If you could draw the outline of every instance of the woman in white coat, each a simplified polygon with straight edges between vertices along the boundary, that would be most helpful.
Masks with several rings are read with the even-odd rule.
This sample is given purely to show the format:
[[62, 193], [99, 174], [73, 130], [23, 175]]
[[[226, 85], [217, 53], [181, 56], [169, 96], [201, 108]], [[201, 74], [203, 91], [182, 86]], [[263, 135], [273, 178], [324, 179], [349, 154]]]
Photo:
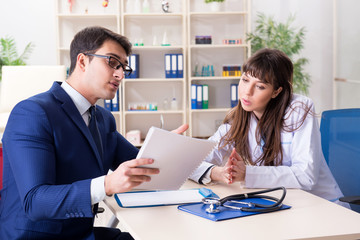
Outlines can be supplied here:
[[273, 49], [263, 49], [258, 51], [244, 64], [242, 77], [239, 82], [239, 104], [229, 112], [225, 118], [224, 123], [210, 139], [220, 142], [200, 166], [192, 175], [191, 179], [200, 183], [207, 184], [213, 182], [224, 182], [230, 184], [235, 181], [243, 181], [246, 188], [270, 188], [280, 186], [288, 188], [299, 188], [329, 200], [338, 202], [338, 198], [343, 196], [326, 163], [322, 153], [318, 121], [314, 115], [314, 107], [312, 101], [306, 97], [293, 94], [292, 87], [293, 66], [291, 61], [283, 52]]

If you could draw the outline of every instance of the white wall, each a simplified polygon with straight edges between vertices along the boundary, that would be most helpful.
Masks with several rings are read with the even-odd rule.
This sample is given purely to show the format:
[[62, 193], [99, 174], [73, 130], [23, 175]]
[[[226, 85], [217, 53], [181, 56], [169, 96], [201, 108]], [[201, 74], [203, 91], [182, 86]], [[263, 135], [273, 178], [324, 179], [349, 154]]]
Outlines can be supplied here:
[[304, 45], [304, 49], [301, 53], [301, 56], [307, 58], [309, 62], [304, 69], [311, 75], [312, 82], [309, 91], [309, 97], [314, 100], [317, 114], [325, 110], [332, 108], [332, 57], [333, 53], [332, 24], [332, 1], [328, 0], [319, 0], [315, 1], [311, 0], [252, 0], [252, 16], [253, 22], [252, 26], [254, 27], [257, 14], [259, 12], [274, 16], [276, 20], [284, 22], [288, 18], [290, 14], [295, 14], [296, 18], [293, 24], [294, 27], [305, 27], [306, 31]]
[[55, 6], [55, 0], [18, 0], [12, 1], [4, 0], [0, 0], [0, 37], [2, 38], [8, 36], [14, 37], [16, 42], [18, 53], [22, 53], [26, 45], [30, 42], [35, 43], [35, 48], [27, 63], [31, 65], [52, 65], [56, 64], [56, 53]]
[[[294, 26], [304, 26], [306, 30], [305, 48], [302, 53], [302, 56], [308, 58], [310, 61], [305, 70], [310, 73], [312, 81], [309, 96], [314, 100], [317, 112], [332, 108], [332, 58], [333, 54], [332, 45], [332, 1], [328, 0], [261, 0], [252, 0], [252, 18], [254, 23], [258, 11], [272, 16], [281, 21], [286, 20], [290, 13], [295, 13], [297, 17]], [[56, 64], [55, 5], [55, 0], [20, 0], [12, 1], [0, 0], [0, 38], [8, 35], [12, 36], [16, 39], [18, 51], [22, 51], [27, 43], [31, 41], [36, 45], [35, 49], [27, 64], [38, 65], [49, 65]]]

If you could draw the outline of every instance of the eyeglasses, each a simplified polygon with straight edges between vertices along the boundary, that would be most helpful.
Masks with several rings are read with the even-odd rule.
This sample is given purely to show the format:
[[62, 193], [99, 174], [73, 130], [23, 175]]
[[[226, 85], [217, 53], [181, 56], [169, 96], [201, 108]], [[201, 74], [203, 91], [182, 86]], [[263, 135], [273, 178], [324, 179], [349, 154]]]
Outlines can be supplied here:
[[107, 64], [112, 68], [117, 70], [121, 67], [123, 70], [126, 77], [127, 75], [127, 77], [131, 75], [132, 71], [131, 67], [122, 63], [116, 58], [111, 56], [103, 55], [94, 54], [88, 53], [83, 53], [88, 56], [92, 56], [96, 57], [103, 58], [107, 59]]

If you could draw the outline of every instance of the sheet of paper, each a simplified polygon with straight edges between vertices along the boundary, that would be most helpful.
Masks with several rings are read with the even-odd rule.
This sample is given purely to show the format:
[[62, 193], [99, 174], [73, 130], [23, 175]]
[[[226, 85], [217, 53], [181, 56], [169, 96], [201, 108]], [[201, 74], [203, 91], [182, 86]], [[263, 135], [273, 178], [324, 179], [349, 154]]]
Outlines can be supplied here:
[[149, 206], [170, 205], [188, 203], [192, 203], [201, 202], [202, 198], [205, 198], [199, 193], [199, 189], [192, 189], [188, 190], [183, 190], [161, 191], [142, 191], [138, 192], [122, 193], [116, 194], [116, 199], [118, 203], [121, 207], [142, 207]]
[[137, 158], [150, 158], [154, 159], [154, 163], [148, 166], [154, 168], [159, 168], [161, 172], [157, 175], [151, 175], [151, 181], [142, 183], [135, 189], [152, 190], [178, 190], [181, 186], [191, 174], [195, 170], [214, 147], [217, 143], [213, 141], [193, 138], [192, 138], [154, 127], [151, 127], [147, 135], [143, 145], [138, 153]]

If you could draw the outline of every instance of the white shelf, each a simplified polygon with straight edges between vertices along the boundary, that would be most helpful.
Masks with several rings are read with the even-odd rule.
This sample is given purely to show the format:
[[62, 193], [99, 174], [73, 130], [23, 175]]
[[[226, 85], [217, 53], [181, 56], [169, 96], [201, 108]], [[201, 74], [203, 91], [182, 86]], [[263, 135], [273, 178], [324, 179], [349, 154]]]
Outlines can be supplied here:
[[119, 16], [115, 14], [58, 14], [56, 15], [60, 18], [67, 19], [86, 18], [108, 18], [110, 19], [115, 18], [115, 19]]
[[[223, 11], [217, 12], [210, 12], [209, 5], [203, 5], [197, 1], [188, 0], [187, 34], [188, 40], [188, 102], [191, 103], [191, 84], [208, 85], [209, 91], [208, 109], [189, 109], [189, 116], [190, 136], [195, 137], [207, 137], [211, 136], [222, 122], [231, 105], [230, 96], [230, 85], [239, 81], [240, 77], [222, 77], [222, 66], [228, 64], [242, 64], [250, 56], [250, 44], [246, 43], [246, 35], [250, 27], [250, 0], [229, 0], [228, 5], [223, 4]], [[211, 65], [215, 73], [214, 76], [192, 76], [196, 64], [199, 72], [203, 66]], [[212, 44], [195, 44], [195, 36], [202, 35], [211, 36]], [[242, 39], [242, 44], [232, 44], [226, 45], [222, 43], [224, 39]]]
[[221, 44], [198, 44], [194, 45], [190, 45], [189, 47], [190, 49], [194, 49], [211, 48], [211, 49], [218, 48], [246, 48], [249, 46], [246, 44], [227, 44], [229, 45]]
[[[143, 139], [150, 126], [160, 127], [160, 117], [163, 116], [165, 122], [164, 129], [171, 130], [184, 123], [189, 123], [190, 127], [186, 134], [191, 136], [202, 137], [210, 135], [216, 130], [215, 125], [221, 121], [229, 109], [226, 98], [230, 97], [227, 85], [238, 82], [240, 77], [222, 77], [219, 69], [224, 64], [230, 64], [237, 61], [241, 63], [247, 58], [250, 51], [250, 45], [245, 42], [246, 34], [250, 28], [249, 20], [251, 11], [249, 5], [250, 0], [227, 0], [223, 12], [209, 12], [209, 6], [204, 1], [180, 0], [170, 2], [171, 13], [164, 13], [158, 0], [149, 0], [150, 6], [150, 13], [140, 13], [126, 12], [127, 8], [126, 3], [134, 1], [120, 0], [110, 1], [109, 7], [103, 8], [98, 0], [77, 0], [72, 13], [69, 12], [67, 1], [57, 0], [56, 16], [58, 37], [57, 42], [58, 63], [70, 66], [69, 47], [73, 36], [80, 30], [87, 26], [100, 25], [126, 36], [133, 44], [142, 42], [144, 46], [132, 46], [132, 52], [140, 55], [140, 78], [134, 79], [122, 79], [120, 91], [120, 112], [112, 112], [116, 120], [117, 130], [124, 135], [130, 130], [139, 129]], [[209, 109], [203, 109], [199, 110], [191, 109], [190, 89], [191, 83], [208, 84], [212, 89], [212, 102], [209, 101]], [[164, 57], [166, 53], [182, 53], [184, 58], [184, 78], [165, 78]], [[192, 77], [192, 72], [195, 60], [202, 64], [203, 59], [216, 67], [215, 76], [207, 77]], [[127, 111], [129, 103], [143, 103], [146, 102], [157, 103], [158, 111]], [[212, 44], [208, 45], [195, 44], [195, 35], [213, 35]], [[242, 38], [242, 44], [234, 45], [222, 45], [222, 38]], [[174, 93], [179, 107], [176, 111], [166, 110], [165, 103], [169, 105]], [[166, 31], [169, 46], [161, 46]]]
[[221, 12], [190, 12], [189, 15], [192, 16], [213, 16], [220, 15], [218, 16], [229, 15], [246, 15], [249, 13], [245, 11], [223, 11]]
[[[123, 125], [124, 133], [131, 130], [138, 129], [142, 132], [140, 137], [144, 139], [149, 127], [154, 126], [160, 127], [160, 117], [162, 116], [165, 122], [164, 129], [171, 130], [186, 122], [187, 113], [186, 106], [186, 56], [187, 52], [186, 37], [186, 0], [182, 0], [171, 3], [171, 13], [157, 12], [151, 12], [161, 9], [155, 9], [156, 6], [161, 8], [161, 3], [157, 0], [149, 0], [150, 6], [150, 13], [139, 13], [125, 12], [127, 1], [122, 0], [122, 29], [121, 33], [126, 36], [133, 42], [142, 42], [144, 46], [133, 46], [133, 53], [139, 54], [140, 58], [140, 78], [136, 79], [124, 79], [123, 82]], [[169, 53], [182, 53], [184, 57], [184, 78], [165, 78], [164, 55]], [[142, 103], [146, 102], [158, 104], [158, 111], [135, 110], [131, 111], [127, 110], [129, 103]], [[174, 92], [178, 103], [179, 109], [175, 111], [167, 110], [164, 105], [165, 99], [169, 107]], [[169, 46], [160, 46], [163, 40], [164, 32], [166, 32]], [[154, 38], [158, 40], [154, 45]]]
[[123, 79], [122, 81], [125, 83], [142, 82], [177, 82], [175, 81], [182, 82], [186, 80], [183, 78], [139, 78], [137, 79]]
[[132, 47], [133, 51], [140, 50], [174, 50], [183, 49], [187, 48], [183, 45], [171, 45], [169, 46], [134, 46]]
[[141, 115], [158, 114], [183, 114], [183, 110], [159, 110], [155, 111], [139, 110], [132, 110], [130, 111], [124, 111], [124, 115], [130, 115], [128, 114], [137, 115]]
[[158, 17], [182, 17], [184, 16], [182, 12], [181, 14], [180, 12], [178, 13], [124, 13], [123, 16], [126, 17]]
[[231, 109], [229, 108], [213, 108], [209, 109], [193, 109], [189, 110], [190, 112], [195, 113], [202, 113], [217, 112], [227, 112]]
[[191, 77], [191, 81], [204, 81], [202, 80], [210, 81], [227, 80], [238, 80], [241, 78], [239, 77], [230, 77], [214, 76], [210, 76], [206, 77]]

